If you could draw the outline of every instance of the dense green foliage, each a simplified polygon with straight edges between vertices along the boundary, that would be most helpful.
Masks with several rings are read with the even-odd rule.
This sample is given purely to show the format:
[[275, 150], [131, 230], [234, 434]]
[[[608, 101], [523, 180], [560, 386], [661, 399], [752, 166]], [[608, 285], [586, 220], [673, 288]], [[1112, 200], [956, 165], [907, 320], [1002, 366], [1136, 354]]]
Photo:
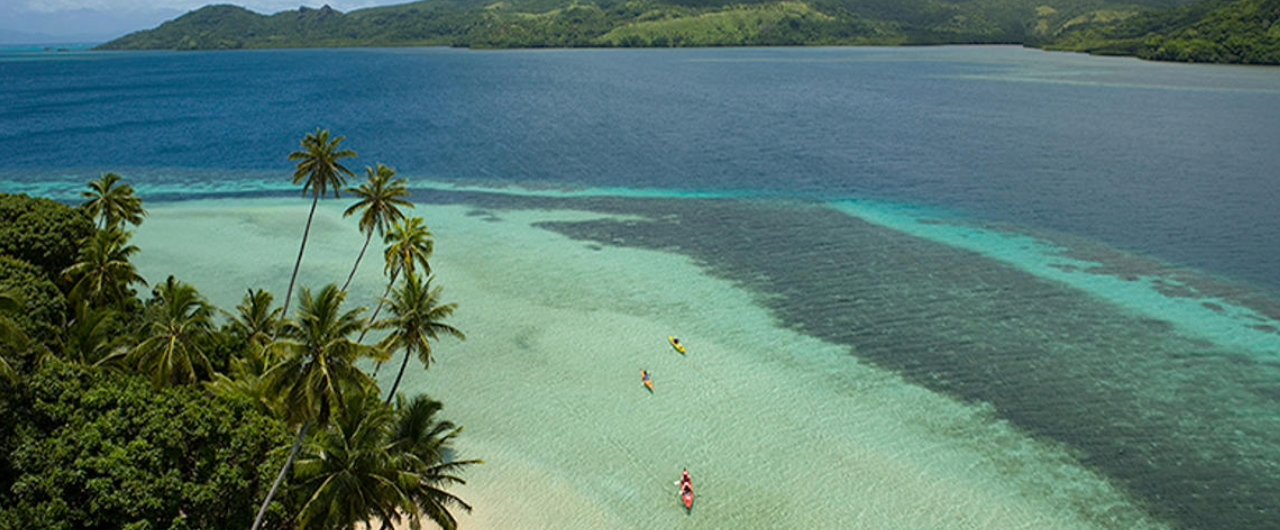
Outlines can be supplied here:
[[434, 521], [445, 530], [456, 530], [456, 521], [447, 508], [454, 507], [470, 511], [470, 506], [457, 497], [443, 490], [443, 486], [464, 483], [455, 474], [464, 467], [480, 461], [442, 462], [460, 428], [435, 418], [443, 405], [422, 394], [410, 401], [401, 398], [393, 408], [366, 394], [351, 394], [330, 427], [305, 447], [296, 467], [296, 479], [311, 496], [295, 501], [299, 506], [298, 528], [306, 529], [351, 528], [360, 523], [366, 528], [373, 528], [371, 520], [407, 520], [409, 527], [416, 528], [420, 520]]
[[62, 270], [74, 263], [79, 252], [79, 242], [93, 232], [93, 223], [83, 212], [49, 199], [30, 197], [24, 194], [14, 195], [0, 194], [0, 255], [5, 255], [24, 261], [41, 269], [43, 275], [50, 280], [56, 279]]
[[0, 255], [0, 291], [13, 290], [21, 295], [22, 303], [22, 310], [13, 312], [8, 315], [27, 336], [39, 342], [51, 342], [58, 336], [64, 323], [67, 306], [65, 298], [40, 268], [15, 258]]
[[651, 47], [774, 45], [875, 45], [1016, 43], [1053, 49], [1136, 56], [1159, 60], [1280, 64], [1279, 0], [799, 0], [512, 0], [490, 3], [473, 0], [429, 0], [341, 13], [327, 7], [260, 15], [238, 7], [223, 5], [205, 7], [148, 31], [135, 33], [104, 45], [102, 49], [215, 49], [312, 47], [446, 45], [489, 48], [530, 47]]
[[5, 427], [0, 446], [5, 448], [7, 473], [0, 473], [0, 528], [30, 528], [33, 521], [48, 529], [245, 528], [267, 479], [259, 475], [273, 467], [271, 450], [288, 442], [278, 422], [246, 406], [187, 389], [153, 390], [144, 379], [52, 361], [33, 374], [0, 405]]
[[1189, 26], [1171, 32], [1166, 36], [1158, 36], [1148, 41], [1139, 56], [1147, 59], [1199, 62], [1220, 62], [1254, 64], [1280, 64], [1280, 13], [1280, 0], [1242, 0], [1209, 12], [1204, 18]]
[[[404, 345], [378, 346], [360, 344], [373, 319], [363, 319], [364, 308], [344, 309], [345, 292], [330, 284], [313, 297], [305, 286], [297, 315], [291, 319], [268, 292], [250, 289], [235, 314], [218, 311], [192, 286], [171, 276], [140, 300], [136, 286], [146, 285], [130, 260], [138, 251], [124, 225], [141, 223], [146, 211], [131, 187], [115, 174], [105, 174], [82, 195], [88, 200], [77, 209], [25, 196], [0, 196], [0, 214], [5, 232], [34, 231], [6, 235], [0, 267], [0, 530], [24, 528], [141, 530], [203, 528], [350, 528], [356, 521], [406, 521], [416, 529], [424, 519], [450, 529], [456, 525], [450, 510], [471, 508], [443, 488], [464, 483], [456, 473], [478, 461], [453, 461], [447, 452], [418, 451], [427, 445], [443, 448], [461, 429], [432, 417], [439, 403], [419, 413], [380, 403], [378, 385], [355, 361], [369, 356], [383, 362]], [[344, 425], [384, 425], [358, 453], [373, 459], [366, 475], [383, 485], [349, 491], [303, 473], [288, 480], [297, 448], [311, 440], [304, 458], [321, 466], [306, 468], [340, 478], [348, 476], [346, 468], [327, 467], [326, 441], [348, 440]], [[318, 149], [298, 154], [300, 177], [316, 196], [343, 186], [331, 158], [354, 157], [317, 129]], [[362, 188], [358, 196], [400, 197], [404, 179], [383, 183], [391, 195]], [[359, 226], [368, 240], [386, 221], [367, 212]], [[416, 244], [431, 248], [430, 233], [421, 225]], [[418, 425], [423, 438], [404, 438], [406, 424]], [[351, 491], [368, 494], [359, 505], [348, 504]], [[288, 428], [302, 423], [293, 444]], [[388, 179], [395, 174], [379, 164], [380, 173]], [[425, 254], [411, 258], [427, 268]], [[360, 403], [358, 410], [346, 410], [346, 403]], [[330, 427], [332, 415], [344, 423]], [[219, 327], [218, 314], [229, 320]]]
[[1193, 4], [1196, 0], [807, 0], [510, 0], [498, 2], [429, 0], [399, 5], [372, 8], [343, 13], [327, 8], [283, 12], [268, 16], [225, 5], [204, 7], [151, 30], [132, 34], [102, 46], [106, 49], [216, 49], [301, 47], [443, 45], [482, 47], [817, 45], [983, 43], [1050, 44], [1073, 28], [1114, 23], [1150, 9], [1161, 10]]
[[1210, 0], [1181, 8], [1161, 11], [1149, 11], [1111, 23], [1084, 25], [1068, 29], [1050, 43], [1046, 43], [1046, 48], [1105, 54], [1132, 55], [1147, 59], [1173, 61], [1260, 64], [1280, 64], [1280, 10], [1280, 0]]

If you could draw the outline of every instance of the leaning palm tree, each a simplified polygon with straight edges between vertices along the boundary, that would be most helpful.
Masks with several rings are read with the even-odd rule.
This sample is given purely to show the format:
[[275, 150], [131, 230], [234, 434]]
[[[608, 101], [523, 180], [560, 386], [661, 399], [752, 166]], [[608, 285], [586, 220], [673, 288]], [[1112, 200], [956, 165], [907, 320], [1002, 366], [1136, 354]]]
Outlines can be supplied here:
[[142, 208], [142, 200], [135, 196], [132, 186], [125, 184], [120, 184], [122, 178], [114, 173], [103, 173], [100, 180], [88, 182], [89, 191], [81, 192], [82, 197], [90, 199], [80, 206], [92, 217], [100, 219], [100, 228], [105, 229], [117, 225], [123, 221], [138, 226], [147, 212]]
[[95, 233], [83, 245], [77, 262], [63, 271], [64, 279], [72, 284], [68, 297], [73, 302], [88, 301], [95, 307], [105, 307], [111, 305], [123, 305], [133, 294], [131, 285], [136, 283], [147, 284], [139, 274], [128, 259], [140, 250], [128, 242], [132, 234], [115, 227], [109, 227]]
[[369, 529], [373, 518], [385, 521], [397, 517], [403, 510], [416, 515], [417, 509], [406, 487], [415, 481], [402, 480], [396, 456], [388, 445], [389, 437], [396, 422], [397, 411], [378, 402], [377, 397], [364, 393], [348, 393], [345, 409], [335, 416], [329, 428], [317, 434], [304, 448], [295, 466], [293, 483], [304, 499], [297, 515], [297, 528], [323, 530], [355, 527], [359, 522]]
[[449, 335], [465, 341], [463, 332], [443, 322], [456, 310], [457, 304], [441, 302], [441, 287], [431, 288], [431, 278], [424, 281], [416, 273], [408, 272], [389, 300], [391, 316], [374, 324], [375, 329], [391, 329], [390, 333], [379, 343], [379, 348], [387, 352], [404, 349], [404, 359], [394, 383], [385, 401], [389, 404], [396, 392], [404, 374], [411, 356], [416, 353], [425, 370], [429, 368], [433, 358], [431, 342], [439, 340], [442, 335]]
[[348, 403], [329, 428], [315, 437], [295, 466], [296, 482], [305, 499], [297, 518], [297, 527], [303, 529], [350, 528], [361, 522], [367, 529], [375, 519], [381, 521], [385, 530], [394, 522], [407, 519], [409, 528], [421, 528], [423, 519], [435, 522], [444, 529], [457, 528], [449, 509], [455, 506], [470, 512], [470, 506], [446, 490], [446, 486], [466, 483], [455, 473], [480, 460], [447, 462], [451, 441], [462, 429], [435, 417], [442, 405], [424, 395], [407, 402], [401, 395], [394, 408], [378, 402], [374, 395], [348, 394]]
[[402, 198], [408, 196], [409, 192], [406, 186], [407, 180], [403, 178], [392, 180], [396, 171], [378, 162], [376, 169], [366, 167], [368, 181], [357, 188], [348, 188], [347, 192], [362, 198], [343, 213], [345, 218], [363, 210], [359, 220], [359, 229], [366, 234], [366, 240], [349, 276], [343, 286], [341, 291], [346, 291], [360, 264], [375, 231], [384, 238], [391, 223], [405, 219], [400, 207], [414, 208], [414, 204]]
[[293, 180], [294, 184], [304, 183], [303, 197], [310, 191], [314, 196], [300, 248], [282, 310], [282, 314], [287, 316], [296, 280], [319, 198], [331, 188], [335, 198], [339, 198], [341, 189], [345, 184], [345, 176], [353, 176], [352, 172], [340, 163], [342, 159], [356, 157], [355, 151], [338, 149], [345, 137], [339, 136], [331, 140], [329, 131], [317, 128], [316, 132], [307, 134], [301, 142], [301, 150], [290, 154], [288, 160], [297, 162]]
[[420, 266], [424, 275], [428, 275], [432, 272], [429, 261], [434, 249], [433, 235], [423, 219], [419, 217], [407, 218], [403, 223], [393, 223], [391, 231], [384, 236], [384, 241], [387, 245], [384, 255], [385, 259], [385, 271], [391, 274], [391, 279], [390, 283], [394, 284], [397, 274], [403, 271], [416, 272]]
[[[415, 272], [420, 266], [425, 276], [431, 274], [429, 259], [434, 249], [433, 235], [420, 217], [414, 217], [401, 222], [392, 223], [391, 230], [383, 237], [387, 246], [384, 253], [385, 263], [384, 273], [389, 274], [389, 282], [380, 301], [368, 322], [371, 326], [384, 306], [384, 302], [402, 271]], [[367, 329], [360, 336], [359, 340], [363, 340]]]
[[[396, 410], [398, 414], [388, 452], [398, 457], [400, 469], [413, 469], [413, 487], [409, 488], [410, 497], [422, 516], [446, 530], [456, 530], [457, 522], [450, 511], [450, 507], [458, 507], [470, 513], [471, 506], [446, 490], [448, 486], [466, 484], [457, 474], [468, 466], [484, 463], [480, 460], [450, 461], [452, 440], [464, 430], [448, 421], [437, 420], [435, 416], [443, 407], [441, 403], [419, 394], [411, 401], [397, 395]], [[410, 520], [411, 527], [417, 528], [419, 524], [413, 511], [403, 512]], [[392, 521], [384, 519], [384, 529]]]
[[355, 365], [358, 360], [377, 356], [377, 351], [348, 338], [363, 327], [364, 323], [360, 316], [364, 308], [344, 312], [341, 307], [346, 295], [331, 283], [314, 296], [308, 288], [301, 289], [300, 307], [296, 318], [286, 321], [281, 331], [282, 339], [273, 343], [271, 348], [278, 348], [284, 358], [264, 374], [262, 383], [267, 395], [279, 397], [284, 419], [289, 426], [298, 426], [298, 435], [288, 458], [262, 505], [252, 528], [256, 530], [260, 527], [267, 508], [279, 487], [311, 425], [326, 426], [335, 407], [340, 409], [344, 406], [343, 393], [347, 391], [367, 392], [375, 386], [374, 380]]

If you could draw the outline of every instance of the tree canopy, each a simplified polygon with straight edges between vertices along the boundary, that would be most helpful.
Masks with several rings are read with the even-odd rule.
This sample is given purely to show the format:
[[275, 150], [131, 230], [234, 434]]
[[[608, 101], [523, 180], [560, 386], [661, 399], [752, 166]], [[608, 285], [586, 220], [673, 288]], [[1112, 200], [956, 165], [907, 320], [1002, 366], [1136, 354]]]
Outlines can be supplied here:
[[0, 194], [0, 255], [6, 255], [26, 262], [39, 268], [47, 279], [54, 279], [66, 268], [75, 263], [79, 250], [79, 242], [90, 235], [94, 229], [93, 222], [83, 212], [49, 199], [30, 197], [24, 194]]
[[49, 529], [246, 528], [277, 456], [271, 450], [289, 442], [278, 421], [256, 412], [248, 405], [217, 398], [191, 389], [153, 389], [144, 378], [53, 361], [36, 371], [0, 407], [5, 427], [0, 444], [7, 452], [8, 473], [0, 473], [0, 528], [27, 528], [32, 520]]

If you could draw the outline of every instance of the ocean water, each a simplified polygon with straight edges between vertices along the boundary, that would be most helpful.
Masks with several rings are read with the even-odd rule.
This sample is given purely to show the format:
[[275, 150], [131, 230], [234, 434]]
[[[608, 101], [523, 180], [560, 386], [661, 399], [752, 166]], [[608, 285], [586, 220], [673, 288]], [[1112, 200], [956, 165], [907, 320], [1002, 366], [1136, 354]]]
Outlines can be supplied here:
[[[446, 49], [322, 50], [203, 53], [0, 52], [0, 192], [22, 192], [75, 202], [85, 182], [108, 170], [124, 174], [154, 210], [138, 233], [139, 267], [152, 282], [174, 272], [228, 309], [248, 287], [284, 290], [308, 202], [297, 197], [286, 156], [308, 130], [330, 128], [360, 154], [352, 169], [382, 161], [412, 179], [417, 206], [438, 237], [437, 278], [462, 305], [458, 317], [470, 340], [442, 346], [438, 366], [406, 377], [409, 387], [439, 396], [467, 428], [465, 453], [488, 460], [462, 492], [479, 506], [467, 523], [486, 528], [646, 528], [656, 526], [736, 528], [1274, 528], [1280, 499], [1280, 274], [1280, 235], [1273, 206], [1280, 200], [1280, 69], [1148, 63], [998, 46], [903, 49], [598, 50], [479, 52]], [[341, 280], [362, 240], [334, 200], [321, 214], [303, 269], [303, 284]], [[701, 499], [691, 515], [679, 510], [669, 483], [683, 466], [694, 471]], [[380, 264], [366, 261], [354, 291], [370, 304], [379, 293]], [[672, 332], [686, 338], [692, 351], [683, 358], [663, 346]], [[653, 371], [658, 391], [648, 396], [637, 381], [641, 367]]]

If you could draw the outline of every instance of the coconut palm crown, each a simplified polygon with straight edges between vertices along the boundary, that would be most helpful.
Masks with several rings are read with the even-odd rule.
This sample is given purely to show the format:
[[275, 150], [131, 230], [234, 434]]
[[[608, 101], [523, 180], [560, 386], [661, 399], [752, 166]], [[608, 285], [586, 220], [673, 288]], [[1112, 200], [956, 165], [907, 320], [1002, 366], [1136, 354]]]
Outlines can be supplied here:
[[431, 271], [429, 260], [434, 250], [433, 235], [421, 217], [413, 217], [401, 222], [393, 223], [390, 230], [384, 237], [384, 242], [387, 246], [385, 250], [385, 271], [391, 275], [393, 284], [397, 274], [404, 271], [411, 273], [417, 271], [420, 266], [423, 275], [429, 275]]
[[206, 352], [211, 347], [214, 309], [199, 294], [193, 286], [176, 280], [171, 275], [165, 283], [156, 287], [154, 304], [148, 310], [145, 337], [126, 357], [126, 363], [137, 367], [138, 371], [147, 376], [156, 387], [193, 384], [203, 378], [212, 377], [213, 370]]
[[81, 192], [82, 197], [90, 199], [80, 206], [92, 217], [100, 219], [100, 228], [106, 229], [127, 222], [136, 226], [141, 224], [143, 218], [147, 213], [142, 206], [142, 200], [135, 196], [134, 187], [121, 183], [122, 177], [114, 173], [104, 173], [99, 180], [88, 182], [89, 191]]
[[396, 171], [378, 162], [376, 168], [366, 167], [368, 181], [357, 188], [348, 188], [347, 192], [360, 197], [360, 200], [346, 210], [343, 215], [347, 217], [360, 212], [359, 230], [366, 235], [366, 239], [349, 276], [341, 289], [346, 291], [359, 266], [375, 232], [384, 237], [391, 224], [405, 219], [401, 207], [414, 208], [413, 204], [403, 198], [409, 196], [406, 178], [394, 179]]
[[375, 328], [392, 330], [379, 344], [379, 348], [387, 352], [403, 349], [405, 356], [395, 381], [388, 394], [387, 400], [388, 404], [396, 392], [407, 367], [410, 356], [416, 354], [424, 370], [429, 369], [433, 358], [432, 341], [438, 341], [443, 334], [465, 340], [463, 332], [443, 322], [457, 309], [457, 304], [441, 302], [442, 287], [431, 287], [431, 279], [423, 280], [421, 276], [410, 272], [405, 275], [400, 285], [388, 300], [391, 316], [374, 324]]
[[72, 302], [86, 301], [97, 307], [125, 304], [134, 293], [130, 286], [136, 283], [147, 284], [128, 259], [139, 251], [138, 247], [128, 243], [132, 233], [113, 226], [97, 232], [84, 243], [77, 262], [63, 271], [64, 280], [70, 282], [72, 286], [68, 297]]
[[374, 384], [373, 379], [355, 365], [362, 358], [377, 358], [377, 351], [349, 338], [362, 329], [364, 307], [345, 312], [341, 308], [346, 296], [332, 283], [314, 294], [306, 286], [300, 290], [300, 306], [295, 317], [285, 321], [280, 338], [270, 347], [277, 348], [283, 359], [264, 374], [265, 383], [273, 395], [282, 396], [286, 421], [292, 426], [310, 420], [321, 426], [326, 425], [334, 407], [343, 407], [342, 393], [349, 389], [367, 388]]

